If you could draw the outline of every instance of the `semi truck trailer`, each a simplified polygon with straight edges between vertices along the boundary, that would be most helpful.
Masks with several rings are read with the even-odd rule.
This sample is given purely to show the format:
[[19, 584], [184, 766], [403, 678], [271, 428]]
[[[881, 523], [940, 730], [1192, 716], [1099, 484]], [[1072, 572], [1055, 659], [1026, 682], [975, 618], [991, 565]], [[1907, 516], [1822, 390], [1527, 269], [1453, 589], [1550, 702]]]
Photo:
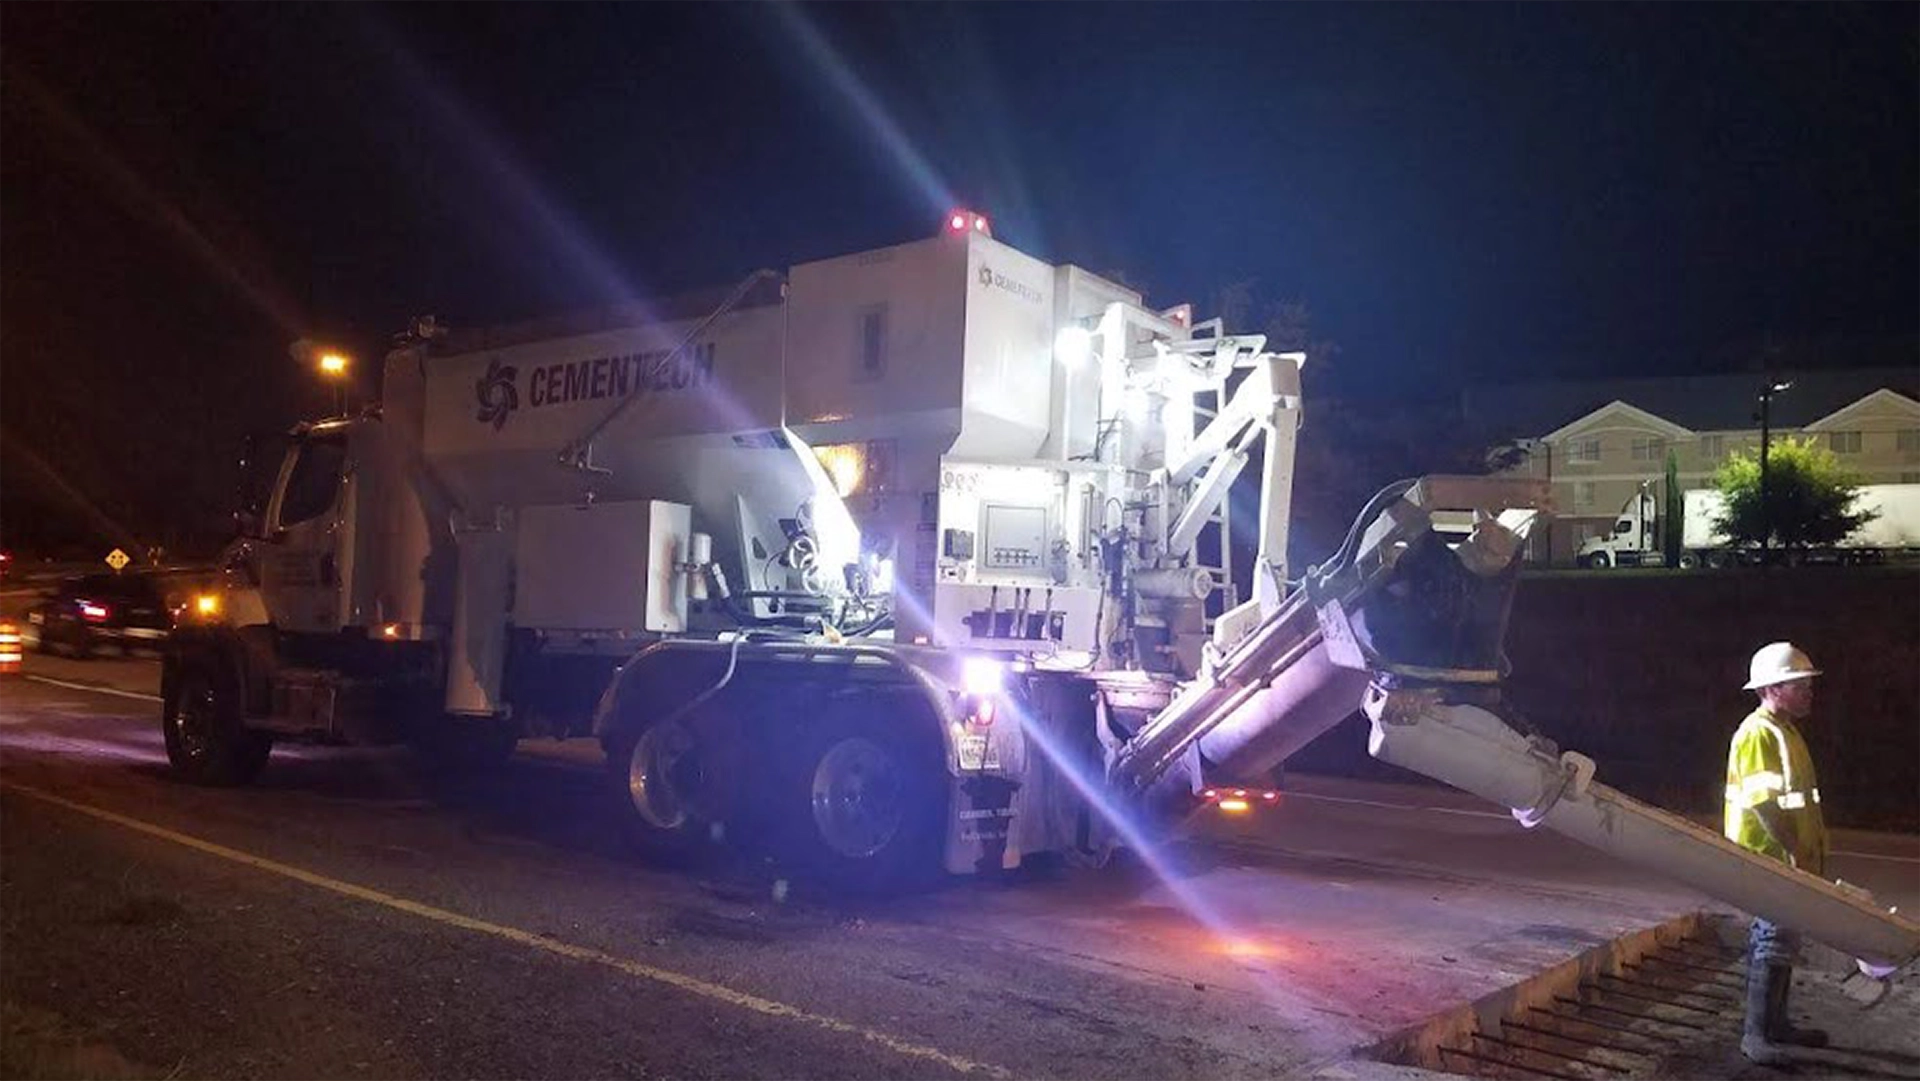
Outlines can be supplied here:
[[[1791, 550], [1791, 556], [1796, 562], [1848, 564], [1876, 563], [1920, 553], [1920, 484], [1873, 484], [1860, 486], [1853, 509], [1872, 513], [1872, 517], [1839, 543]], [[1580, 566], [1594, 569], [1666, 565], [1660, 507], [1651, 482], [1646, 484], [1622, 506], [1609, 533], [1586, 540], [1576, 556]], [[1759, 561], [1759, 549], [1732, 544], [1717, 524], [1725, 512], [1725, 499], [1717, 489], [1689, 489], [1682, 493], [1682, 524], [1679, 566], [1686, 568], [1740, 566]]]
[[[1258, 777], [1358, 710], [1371, 720], [1371, 753], [1511, 807], [1517, 817], [1685, 881], [1883, 966], [1920, 950], [1920, 927], [1860, 894], [1768, 861], [1597, 782], [1593, 763], [1523, 726], [1502, 703], [1503, 637], [1524, 537], [1548, 508], [1542, 482], [1488, 477], [1418, 477], [1382, 489], [1325, 561], [1295, 569], [1285, 559], [1304, 358], [1073, 265], [1051, 265], [996, 240], [984, 215], [956, 210], [931, 237], [754, 274], [719, 294], [519, 325], [450, 330], [422, 319], [386, 358], [378, 407], [294, 427], [275, 456], [223, 562], [223, 582], [169, 638], [161, 720], [172, 766], [196, 782], [242, 784], [267, 766], [275, 743], [389, 740], [428, 728], [432, 753], [493, 758], [527, 735], [594, 738], [604, 750], [612, 805], [606, 825], [664, 856], [720, 841], [766, 847], [778, 860], [841, 888], [893, 889], [933, 876], [1010, 869], [1040, 852], [1099, 856], [1140, 840], [1142, 826], [1202, 805], [1212, 783]], [[1227, 497], [1243, 474], [1260, 498], [1246, 523]], [[1251, 572], [1230, 573], [1235, 537], [1252, 549]]]

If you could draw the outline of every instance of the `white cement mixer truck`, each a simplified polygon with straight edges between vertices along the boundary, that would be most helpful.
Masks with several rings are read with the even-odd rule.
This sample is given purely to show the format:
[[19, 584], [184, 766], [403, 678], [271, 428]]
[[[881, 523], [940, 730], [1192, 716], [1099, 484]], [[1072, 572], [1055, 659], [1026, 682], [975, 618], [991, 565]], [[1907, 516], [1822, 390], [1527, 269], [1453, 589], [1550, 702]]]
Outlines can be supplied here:
[[[1358, 709], [1372, 717], [1375, 755], [1505, 803], [1521, 818], [1667, 872], [1880, 963], [1912, 957], [1920, 929], [1859, 896], [1761, 859], [1593, 781], [1593, 764], [1503, 720], [1501, 642], [1522, 540], [1546, 495], [1532, 480], [1428, 477], [1383, 490], [1326, 562], [1291, 574], [1284, 562], [1303, 359], [1071, 265], [1051, 266], [993, 239], [983, 216], [959, 210], [931, 238], [755, 274], [726, 294], [524, 325], [445, 332], [424, 321], [387, 358], [379, 408], [295, 428], [278, 456], [225, 561], [225, 581], [173, 635], [163, 669], [163, 731], [174, 768], [202, 783], [244, 783], [265, 766], [275, 742], [416, 739], [443, 756], [497, 757], [525, 735], [593, 736], [605, 749], [616, 827], [655, 852], [748, 843], [841, 887], [893, 887], [927, 873], [1009, 868], [1037, 852], [1106, 852], [1130, 836], [1129, 817], [1200, 801], [1213, 781], [1257, 777]], [[1260, 501], [1249, 528], [1228, 520], [1234, 480], [1256, 468]], [[1229, 575], [1229, 534], [1249, 539], [1252, 574]]]

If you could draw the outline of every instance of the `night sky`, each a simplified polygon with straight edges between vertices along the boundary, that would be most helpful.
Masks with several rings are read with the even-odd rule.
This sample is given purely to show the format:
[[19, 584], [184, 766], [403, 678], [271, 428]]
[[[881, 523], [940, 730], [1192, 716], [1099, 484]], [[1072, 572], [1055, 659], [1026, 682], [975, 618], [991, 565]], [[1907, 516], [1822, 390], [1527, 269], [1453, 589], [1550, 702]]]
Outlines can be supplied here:
[[1262, 298], [1305, 300], [1318, 337], [1340, 343], [1327, 389], [1455, 392], [1468, 380], [1726, 368], [1763, 340], [1914, 340], [1920, 315], [1920, 9], [1913, 5], [1149, 5], [573, 6], [41, 6], [0, 9], [0, 414], [5, 434], [0, 541], [46, 543], [121, 526], [144, 539], [203, 529], [224, 510], [237, 437], [322, 410], [330, 400], [286, 355], [298, 336], [349, 343], [369, 377], [386, 338], [422, 312], [466, 326], [733, 281], [745, 272], [922, 237], [957, 203], [992, 214], [998, 237], [1044, 258], [1123, 272], [1157, 304], [1207, 299], [1226, 284], [1251, 280]]

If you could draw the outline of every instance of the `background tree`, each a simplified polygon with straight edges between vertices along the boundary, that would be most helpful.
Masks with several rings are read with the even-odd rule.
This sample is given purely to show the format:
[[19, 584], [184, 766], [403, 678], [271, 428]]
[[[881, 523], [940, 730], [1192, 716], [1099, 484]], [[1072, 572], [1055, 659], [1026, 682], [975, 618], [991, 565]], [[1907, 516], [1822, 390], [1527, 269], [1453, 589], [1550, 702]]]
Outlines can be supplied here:
[[1735, 545], [1757, 545], [1765, 535], [1780, 548], [1798, 548], [1836, 544], [1878, 515], [1875, 511], [1854, 509], [1862, 478], [1842, 464], [1831, 451], [1811, 440], [1798, 440], [1788, 437], [1770, 443], [1766, 499], [1762, 502], [1758, 452], [1735, 454], [1715, 473], [1714, 484], [1725, 499], [1725, 509], [1713, 525]]

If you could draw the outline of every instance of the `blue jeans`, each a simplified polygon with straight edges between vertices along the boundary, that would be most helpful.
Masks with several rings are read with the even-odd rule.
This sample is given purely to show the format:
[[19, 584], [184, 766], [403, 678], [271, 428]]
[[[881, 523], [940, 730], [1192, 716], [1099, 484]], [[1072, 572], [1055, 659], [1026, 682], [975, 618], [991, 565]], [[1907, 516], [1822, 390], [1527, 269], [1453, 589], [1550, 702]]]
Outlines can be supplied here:
[[1779, 926], [1756, 916], [1752, 924], [1749, 942], [1749, 963], [1756, 968], [1772, 965], [1793, 966], [1796, 962], [1801, 942], [1800, 932]]

